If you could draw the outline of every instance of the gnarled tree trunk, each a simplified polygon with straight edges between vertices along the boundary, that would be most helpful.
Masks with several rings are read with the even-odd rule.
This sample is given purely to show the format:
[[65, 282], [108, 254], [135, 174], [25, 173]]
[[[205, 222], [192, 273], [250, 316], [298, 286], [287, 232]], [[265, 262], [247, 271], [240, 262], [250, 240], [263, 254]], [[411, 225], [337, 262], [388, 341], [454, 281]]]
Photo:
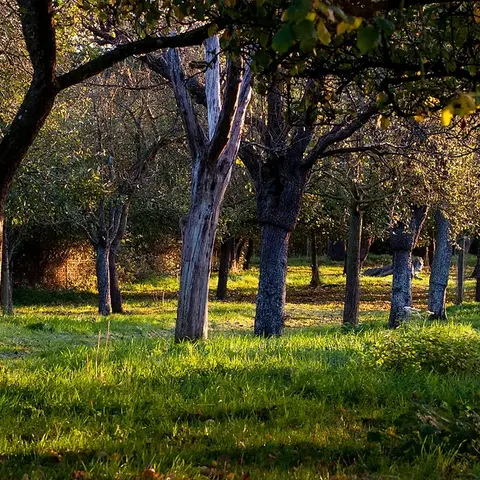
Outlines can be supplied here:
[[427, 212], [427, 207], [417, 207], [412, 210], [412, 217], [409, 225], [399, 222], [391, 229], [390, 236], [390, 242], [393, 253], [393, 274], [392, 285], [391, 306], [388, 324], [390, 328], [396, 328], [408, 317], [409, 313], [407, 309], [412, 306], [412, 296], [411, 292], [412, 274], [412, 251], [415, 246], [421, 231]]
[[429, 286], [428, 308], [431, 313], [431, 319], [446, 319], [446, 307], [445, 303], [447, 286], [449, 278], [452, 252], [452, 246], [449, 240], [449, 222], [441, 211], [437, 210], [435, 217], [436, 230], [435, 235], [435, 242], [436, 246], [431, 267], [431, 272]]
[[360, 278], [361, 256], [361, 246], [362, 228], [363, 212], [355, 205], [350, 209], [349, 224], [349, 234], [347, 246], [346, 271], [346, 285], [343, 318], [343, 324], [346, 325], [356, 326], [358, 323], [358, 314], [360, 298]]

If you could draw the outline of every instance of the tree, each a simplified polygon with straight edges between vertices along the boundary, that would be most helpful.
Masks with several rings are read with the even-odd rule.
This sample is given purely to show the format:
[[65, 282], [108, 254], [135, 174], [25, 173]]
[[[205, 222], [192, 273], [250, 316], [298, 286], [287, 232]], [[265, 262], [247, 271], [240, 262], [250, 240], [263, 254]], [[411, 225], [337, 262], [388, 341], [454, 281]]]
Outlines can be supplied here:
[[[315, 122], [319, 115], [318, 98], [322, 93], [320, 88], [311, 83], [306, 84], [299, 92], [300, 101], [295, 112], [288, 96], [288, 84], [280, 82], [271, 85], [267, 96], [265, 120], [257, 122], [248, 139], [245, 139], [240, 150], [241, 158], [251, 174], [257, 197], [257, 215], [262, 234], [260, 256], [260, 274], [254, 330], [256, 335], [267, 336], [280, 336], [284, 325], [285, 287], [288, 243], [291, 231], [295, 228], [300, 211], [302, 196], [313, 166], [319, 159], [333, 154], [331, 147], [349, 137], [364, 125], [377, 111], [376, 105], [364, 105], [360, 107], [358, 114], [352, 112], [331, 120], [337, 124], [332, 128], [315, 128]], [[324, 87], [328, 90], [328, 84]]]
[[182, 254], [179, 298], [175, 336], [176, 341], [201, 339], [208, 337], [208, 288], [213, 250], [220, 209], [239, 146], [241, 131], [250, 97], [250, 67], [246, 65], [243, 77], [238, 59], [228, 58], [226, 80], [222, 102], [221, 96], [220, 47], [218, 37], [214, 36], [205, 41], [205, 53], [207, 68], [205, 74], [205, 87], [208, 123], [208, 137], [204, 132], [195, 112], [192, 100], [185, 84], [185, 75], [181, 62], [179, 52], [173, 49], [169, 51], [168, 62], [173, 89], [182, 118], [192, 158], [192, 197], [189, 211], [182, 227]]
[[[3, 130], [3, 136], [0, 142], [0, 232], [3, 239], [4, 210], [6, 198], [15, 174], [26, 154], [52, 110], [55, 100], [59, 93], [101, 72], [132, 55], [143, 54], [162, 48], [195, 45], [201, 43], [208, 35], [210, 23], [189, 31], [171, 36], [147, 37], [121, 45], [113, 49], [101, 53], [97, 57], [69, 70], [64, 73], [57, 73], [56, 65], [58, 55], [56, 31], [62, 23], [62, 17], [68, 9], [55, 10], [53, 2], [49, 0], [18, 0], [18, 14], [20, 18], [24, 41], [33, 73], [28, 89], [12, 121]], [[89, 49], [84, 45], [79, 51], [85, 51]], [[6, 9], [8, 4], [2, 4], [2, 10]]]

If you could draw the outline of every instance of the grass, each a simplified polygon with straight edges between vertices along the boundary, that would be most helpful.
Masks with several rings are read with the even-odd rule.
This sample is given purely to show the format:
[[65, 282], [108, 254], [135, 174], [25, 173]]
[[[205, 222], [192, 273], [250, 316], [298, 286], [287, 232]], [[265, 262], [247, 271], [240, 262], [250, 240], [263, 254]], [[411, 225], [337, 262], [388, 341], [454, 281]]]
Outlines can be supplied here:
[[[163, 276], [144, 283], [127, 286], [125, 294], [127, 314], [104, 319], [95, 315], [95, 296], [90, 292], [60, 292], [20, 291], [16, 299], [17, 314], [0, 322], [0, 478], [31, 479], [105, 478], [110, 479], [330, 479], [480, 479], [480, 309], [473, 303], [449, 308], [449, 322], [437, 324], [415, 319], [396, 331], [385, 330], [390, 279], [362, 279], [361, 329], [343, 334], [340, 326], [343, 280], [340, 264], [326, 264], [321, 267], [322, 286], [315, 290], [308, 287], [309, 267], [295, 260], [288, 274], [288, 319], [284, 338], [264, 340], [251, 336], [257, 270], [232, 276], [228, 301], [210, 303], [211, 339], [205, 343], [175, 345], [172, 340], [178, 279]], [[415, 304], [424, 306], [428, 274], [414, 282]], [[467, 280], [467, 300], [472, 298], [473, 281]]]

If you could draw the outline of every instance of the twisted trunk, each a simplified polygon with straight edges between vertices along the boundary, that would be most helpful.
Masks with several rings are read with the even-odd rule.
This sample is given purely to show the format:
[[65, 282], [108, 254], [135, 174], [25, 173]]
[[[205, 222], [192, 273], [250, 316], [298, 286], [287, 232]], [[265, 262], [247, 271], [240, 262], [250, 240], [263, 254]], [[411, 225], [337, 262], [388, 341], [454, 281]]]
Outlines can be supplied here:
[[346, 270], [346, 282], [345, 299], [343, 317], [343, 324], [346, 325], [356, 326], [358, 323], [358, 315], [360, 296], [360, 279], [361, 257], [361, 244], [362, 230], [363, 212], [359, 210], [357, 206], [353, 206], [350, 210], [349, 225], [349, 234], [347, 247]]
[[316, 234], [314, 229], [311, 229], [311, 262], [312, 276], [311, 280], [310, 285], [315, 288], [320, 285], [320, 279], [318, 263], [317, 252]]
[[435, 237], [435, 242], [436, 246], [431, 267], [431, 272], [429, 286], [428, 308], [431, 313], [431, 318], [445, 320], [446, 318], [446, 291], [448, 283], [451, 263], [452, 247], [449, 238], [449, 226], [448, 221], [441, 211], [437, 210], [435, 217], [436, 228]]
[[111, 313], [110, 277], [109, 262], [109, 249], [106, 243], [100, 240], [96, 246], [96, 270], [98, 295], [98, 311], [100, 315], [106, 316]]
[[391, 306], [388, 324], [390, 328], [396, 328], [409, 316], [408, 307], [412, 307], [412, 296], [411, 292], [412, 274], [412, 251], [415, 246], [421, 231], [427, 212], [426, 207], [417, 207], [412, 210], [412, 218], [408, 226], [401, 222], [397, 223], [392, 229], [390, 233], [390, 242], [393, 253], [393, 274], [392, 285]]

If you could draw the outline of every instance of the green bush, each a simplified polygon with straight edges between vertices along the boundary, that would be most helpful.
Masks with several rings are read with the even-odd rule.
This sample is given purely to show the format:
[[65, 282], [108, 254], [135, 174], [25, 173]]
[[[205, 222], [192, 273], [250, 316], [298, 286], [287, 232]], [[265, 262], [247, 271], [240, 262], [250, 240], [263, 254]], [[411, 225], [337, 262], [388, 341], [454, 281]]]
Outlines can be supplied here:
[[453, 328], [448, 328], [444, 325], [433, 325], [429, 328], [416, 325], [407, 325], [396, 331], [387, 332], [380, 338], [365, 345], [363, 359], [369, 364], [399, 371], [418, 370], [428, 370], [440, 373], [458, 373], [462, 372], [473, 373], [480, 372], [480, 336], [478, 332], [469, 327], [457, 325]]

